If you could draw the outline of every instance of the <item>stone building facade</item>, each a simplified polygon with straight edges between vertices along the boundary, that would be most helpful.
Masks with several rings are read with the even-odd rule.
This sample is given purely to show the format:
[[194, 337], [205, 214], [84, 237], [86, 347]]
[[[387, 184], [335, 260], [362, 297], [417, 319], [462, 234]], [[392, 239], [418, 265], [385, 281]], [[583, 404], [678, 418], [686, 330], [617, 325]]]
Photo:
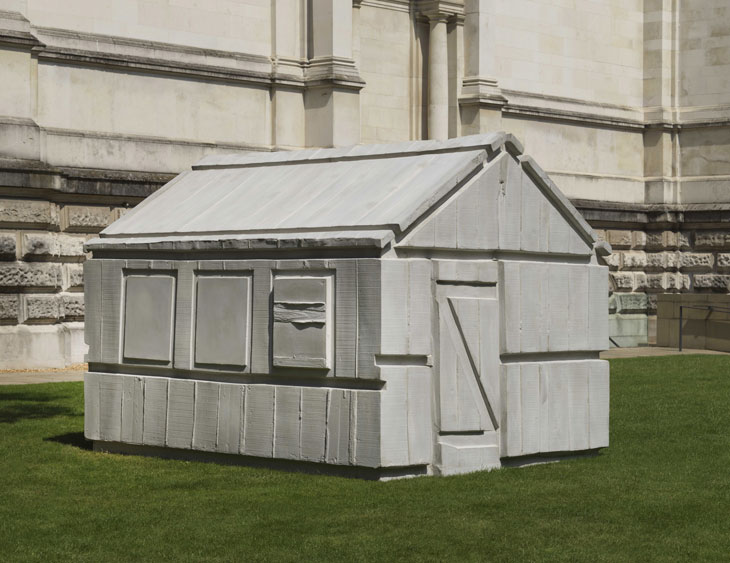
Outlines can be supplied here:
[[83, 301], [81, 271], [84, 240], [205, 154], [444, 138], [502, 129], [514, 133], [584, 215], [613, 244], [611, 334], [622, 345], [654, 339], [656, 294], [664, 292], [728, 291], [730, 243], [730, 31], [730, 6], [723, 0], [312, 0], [0, 0], [0, 367], [57, 366], [82, 360]]

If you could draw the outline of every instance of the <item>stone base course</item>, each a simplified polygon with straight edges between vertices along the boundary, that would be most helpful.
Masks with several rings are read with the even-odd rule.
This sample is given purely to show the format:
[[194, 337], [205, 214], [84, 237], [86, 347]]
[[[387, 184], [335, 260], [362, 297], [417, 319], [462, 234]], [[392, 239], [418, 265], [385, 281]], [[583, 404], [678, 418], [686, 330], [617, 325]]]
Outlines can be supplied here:
[[0, 326], [0, 366], [5, 369], [61, 368], [83, 362], [86, 349], [84, 342], [84, 324], [79, 322], [33, 325], [24, 324]]
[[[111, 190], [108, 181], [109, 172], [96, 184], [86, 171], [83, 184], [70, 182], [69, 172], [45, 171], [41, 174], [11, 171], [4, 175], [0, 166], [0, 187], [4, 195], [0, 196], [0, 369], [59, 368], [84, 361], [86, 347], [83, 336], [84, 306], [83, 279], [84, 243], [161, 184], [163, 179], [155, 177], [152, 185], [148, 176], [135, 180], [130, 173], [123, 173]], [[57, 186], [58, 194], [48, 187]]]
[[[646, 206], [643, 214], [633, 213], [617, 208], [591, 209], [593, 204], [586, 202], [578, 206], [596, 230], [599, 237], [612, 245], [613, 253], [604, 259], [610, 270], [610, 332], [615, 344], [622, 346], [632, 346], [657, 342], [657, 298], [665, 294], [727, 294], [730, 290], [730, 232], [720, 224], [730, 220], [730, 209], [716, 209], [723, 206], [707, 206], [707, 210], [691, 208], [692, 213], [669, 212]], [[626, 228], [617, 228], [623, 223]]]

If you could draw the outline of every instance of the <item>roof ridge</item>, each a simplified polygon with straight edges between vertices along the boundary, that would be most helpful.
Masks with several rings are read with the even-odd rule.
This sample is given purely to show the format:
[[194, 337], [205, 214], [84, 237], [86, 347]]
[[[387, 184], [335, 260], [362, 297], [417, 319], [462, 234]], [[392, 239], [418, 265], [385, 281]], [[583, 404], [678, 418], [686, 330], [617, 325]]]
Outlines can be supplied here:
[[452, 153], [483, 148], [492, 153], [505, 149], [516, 157], [524, 153], [524, 149], [520, 142], [511, 134], [500, 131], [489, 133], [458, 137], [442, 141], [430, 140], [383, 144], [362, 144], [339, 148], [301, 149], [303, 150], [247, 153], [223, 155], [208, 155], [192, 166], [193, 170], [240, 168], [288, 164], [390, 158], [447, 152]]

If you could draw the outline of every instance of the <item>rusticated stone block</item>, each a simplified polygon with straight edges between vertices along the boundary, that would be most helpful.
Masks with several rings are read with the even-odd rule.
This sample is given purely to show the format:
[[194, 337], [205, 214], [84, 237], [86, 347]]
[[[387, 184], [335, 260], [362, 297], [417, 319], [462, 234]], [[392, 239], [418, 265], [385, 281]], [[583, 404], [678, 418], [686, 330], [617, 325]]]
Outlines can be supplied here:
[[24, 322], [29, 321], [56, 320], [60, 317], [60, 301], [58, 295], [42, 295], [30, 294], [24, 296], [24, 309], [23, 318]]
[[671, 231], [665, 231], [661, 232], [655, 231], [646, 232], [646, 250], [658, 250], [677, 249], [679, 245], [679, 240], [680, 238], [679, 233]]
[[665, 247], [668, 249], [677, 249], [679, 246], [679, 237], [677, 232], [669, 231], [665, 231], [663, 234]]
[[604, 257], [604, 260], [609, 267], [613, 269], [618, 269], [621, 265], [621, 253], [615, 252], [609, 255]]
[[648, 294], [647, 297], [647, 312], [651, 314], [655, 314], [657, 311], [657, 295], [655, 294]]
[[647, 260], [646, 253], [639, 251], [635, 251], [631, 252], [627, 252], [623, 253], [622, 263], [624, 269], [645, 269], [647, 265]]
[[647, 271], [658, 270], [663, 270], [666, 268], [667, 258], [668, 253], [662, 252], [657, 252], [653, 253], [646, 253], [646, 267]]
[[634, 273], [618, 272], [611, 272], [609, 275], [614, 289], [617, 291], [631, 291], [634, 286]]
[[83, 288], [83, 264], [67, 264], [63, 266], [64, 271], [63, 278], [63, 289], [78, 288]]
[[723, 272], [730, 271], [730, 253], [721, 253], [717, 255], [717, 267], [718, 271]]
[[716, 274], [699, 274], [694, 276], [693, 280], [694, 282], [694, 287], [698, 289], [707, 289], [723, 291], [728, 291], [730, 282], [730, 275]]
[[68, 205], [63, 208], [62, 213], [63, 218], [62, 225], [64, 231], [77, 232], [98, 232], [110, 224], [113, 218], [110, 208], [98, 206], [80, 206]]
[[73, 293], [71, 294], [61, 294], [61, 317], [79, 319], [84, 317], [84, 293]]
[[685, 286], [689, 287], [689, 277], [676, 273], [648, 274], [637, 273], [636, 278], [636, 289], [648, 292], [659, 292], [677, 290], [682, 290]]
[[18, 295], [0, 295], [0, 320], [18, 320], [19, 300]]
[[692, 249], [691, 241], [691, 237], [689, 232], [677, 232], [677, 244], [680, 250], [688, 250]]
[[0, 287], [38, 287], [55, 288], [59, 286], [62, 278], [62, 270], [60, 264], [48, 263], [34, 263], [14, 262], [12, 263], [0, 264]]
[[16, 260], [16, 235], [13, 233], [0, 233], [0, 260]]
[[665, 252], [665, 268], [668, 270], [677, 270], [680, 266], [680, 253], [676, 251]]
[[112, 209], [112, 222], [115, 221], [120, 218], [132, 209], [131, 207], [118, 207]]
[[663, 232], [651, 231], [646, 233], [646, 246], [645, 244], [647, 250], [664, 250], [664, 243]]
[[636, 249], [644, 249], [646, 246], [646, 233], [643, 231], [635, 231], [633, 234], [634, 243], [633, 246]]
[[57, 252], [59, 256], [72, 258], [83, 257], [85, 253], [83, 247], [86, 237], [78, 235], [59, 234], [57, 237]]
[[667, 291], [689, 289], [689, 276], [679, 273], [665, 273], [663, 276], [663, 282], [662, 280], [663, 289]]
[[25, 233], [23, 236], [23, 255], [28, 259], [54, 256], [66, 258], [80, 258], [84, 256], [83, 246], [86, 238], [82, 235], [74, 235], [51, 233]]
[[714, 258], [712, 254], [706, 253], [680, 253], [680, 266], [683, 270], [700, 271], [711, 271], [714, 264]]
[[4, 224], [12, 226], [21, 226], [26, 228], [35, 227], [41, 227], [53, 229], [57, 229], [59, 224], [59, 218], [56, 206], [51, 202], [35, 200], [8, 200], [4, 199], [0, 201], [0, 224]]
[[716, 250], [730, 248], [730, 232], [720, 231], [697, 231], [695, 234], [695, 249], [711, 249]]
[[636, 273], [636, 289], [640, 291], [646, 291], [657, 290], [662, 289], [661, 281], [658, 281], [663, 278], [663, 274], [654, 274]]
[[607, 230], [608, 241], [612, 247], [616, 249], [627, 248], [625, 249], [631, 248], [632, 244], [632, 232], [627, 230]]
[[616, 312], [621, 313], [634, 313], [645, 312], [647, 308], [647, 296], [643, 293], [622, 293], [615, 295], [615, 302]]
[[50, 256], [57, 254], [56, 249], [57, 245], [53, 234], [47, 233], [28, 233], [23, 235], [23, 255], [26, 257], [41, 257]]

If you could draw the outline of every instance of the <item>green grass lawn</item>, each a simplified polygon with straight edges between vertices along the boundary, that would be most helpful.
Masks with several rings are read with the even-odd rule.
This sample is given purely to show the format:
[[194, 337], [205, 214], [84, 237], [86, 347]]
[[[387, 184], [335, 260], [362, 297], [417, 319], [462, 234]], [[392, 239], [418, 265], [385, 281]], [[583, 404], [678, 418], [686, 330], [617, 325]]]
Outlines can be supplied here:
[[0, 561], [374, 561], [730, 561], [730, 358], [721, 356], [687, 356], [614, 360], [611, 365], [611, 445], [598, 456], [543, 465], [446, 478], [417, 478], [382, 483], [239, 467], [94, 453], [83, 440], [82, 384], [74, 383], [0, 387]]

